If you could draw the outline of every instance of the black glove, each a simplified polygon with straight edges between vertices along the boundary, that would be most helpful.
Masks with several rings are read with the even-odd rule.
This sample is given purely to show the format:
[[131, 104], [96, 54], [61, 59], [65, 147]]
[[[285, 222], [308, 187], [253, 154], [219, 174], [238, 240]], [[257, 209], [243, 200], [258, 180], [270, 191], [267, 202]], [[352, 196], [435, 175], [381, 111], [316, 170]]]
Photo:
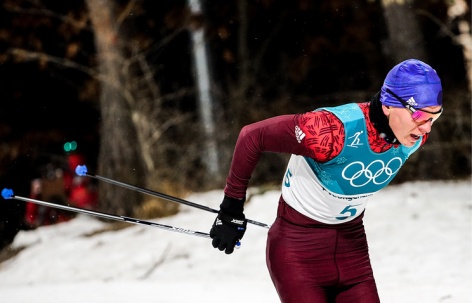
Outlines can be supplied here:
[[220, 206], [220, 210], [214, 222], [210, 231], [210, 237], [213, 239], [212, 244], [214, 248], [217, 248], [221, 251], [225, 250], [225, 254], [231, 254], [234, 250], [235, 245], [242, 239], [246, 230], [247, 221], [243, 213], [244, 207], [244, 200], [239, 200], [225, 196]]

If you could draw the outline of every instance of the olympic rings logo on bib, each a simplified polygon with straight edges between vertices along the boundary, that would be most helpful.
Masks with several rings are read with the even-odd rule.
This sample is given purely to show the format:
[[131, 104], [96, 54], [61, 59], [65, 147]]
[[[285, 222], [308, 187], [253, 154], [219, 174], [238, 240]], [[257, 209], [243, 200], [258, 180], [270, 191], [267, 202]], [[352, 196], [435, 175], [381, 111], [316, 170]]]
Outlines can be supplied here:
[[350, 182], [351, 186], [356, 187], [361, 187], [366, 185], [372, 181], [375, 185], [379, 185], [385, 183], [393, 176], [397, 173], [402, 165], [402, 158], [396, 157], [389, 160], [386, 164], [381, 160], [376, 160], [365, 166], [363, 162], [357, 161], [351, 163], [344, 168], [342, 172], [342, 177], [346, 180]]

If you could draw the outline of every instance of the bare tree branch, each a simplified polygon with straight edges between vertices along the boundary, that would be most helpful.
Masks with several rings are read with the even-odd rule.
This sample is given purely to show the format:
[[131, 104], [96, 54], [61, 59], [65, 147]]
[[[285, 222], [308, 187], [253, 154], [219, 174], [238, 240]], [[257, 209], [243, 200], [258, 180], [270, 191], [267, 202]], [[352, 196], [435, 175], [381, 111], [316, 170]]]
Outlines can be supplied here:
[[86, 28], [90, 30], [90, 28], [87, 24], [88, 19], [86, 18], [81, 20], [77, 20], [66, 15], [59, 14], [51, 10], [44, 8], [23, 8], [16, 5], [12, 5], [9, 3], [4, 4], [4, 8], [8, 11], [16, 13], [27, 14], [47, 17], [56, 19], [62, 22], [62, 23], [70, 25], [77, 29], [82, 29]]
[[58, 65], [67, 68], [72, 68], [80, 71], [86, 74], [95, 79], [103, 80], [99, 74], [95, 69], [78, 63], [72, 60], [62, 57], [58, 57], [47, 54], [42, 52], [32, 51], [24, 49], [16, 48], [9, 48], [8, 53], [24, 60], [31, 61], [42, 61], [44, 60]]

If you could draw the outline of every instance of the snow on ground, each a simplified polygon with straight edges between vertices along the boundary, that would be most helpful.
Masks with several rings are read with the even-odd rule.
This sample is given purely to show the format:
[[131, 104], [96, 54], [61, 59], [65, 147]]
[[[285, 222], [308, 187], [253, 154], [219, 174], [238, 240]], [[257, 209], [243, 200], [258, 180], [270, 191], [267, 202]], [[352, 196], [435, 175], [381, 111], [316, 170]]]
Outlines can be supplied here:
[[[211, 240], [148, 227], [135, 225], [118, 231], [96, 232], [104, 229], [107, 225], [93, 217], [79, 215], [75, 220], [19, 233], [12, 245], [14, 249], [24, 248], [18, 255], [0, 264], [0, 301], [7, 303], [43, 303], [66, 302], [70, 303], [137, 302], [216, 302], [279, 302], [265, 265], [265, 246], [267, 230], [251, 224], [239, 249], [231, 255], [226, 255], [211, 247]], [[453, 303], [472, 302], [472, 197], [471, 180], [458, 182], [415, 182], [391, 186], [374, 196], [367, 207], [365, 222], [374, 272], [383, 303]], [[183, 206], [179, 215], [154, 221], [159, 223], [208, 232], [214, 218], [214, 214]], [[271, 224], [275, 217], [279, 192], [274, 190], [254, 197], [246, 208], [247, 218]], [[217, 208], [222, 198], [222, 190], [190, 195], [187, 200]]]

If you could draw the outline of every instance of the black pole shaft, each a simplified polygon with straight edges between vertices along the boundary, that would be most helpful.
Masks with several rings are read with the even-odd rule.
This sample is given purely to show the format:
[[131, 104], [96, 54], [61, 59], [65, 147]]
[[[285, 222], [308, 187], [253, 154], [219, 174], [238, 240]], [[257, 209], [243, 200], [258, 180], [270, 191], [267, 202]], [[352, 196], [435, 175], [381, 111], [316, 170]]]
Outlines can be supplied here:
[[130, 217], [113, 215], [100, 212], [58, 204], [48, 202], [19, 196], [13, 196], [9, 199], [14, 199], [37, 204], [45, 206], [64, 210], [79, 213], [81, 213], [94, 216], [112, 220], [125, 222], [133, 224], [140, 225], [148, 226], [170, 231], [201, 237], [206, 238], [210, 238], [209, 234], [207, 233], [185, 229], [168, 225], [142, 220]]
[[218, 210], [199, 204], [195, 203], [182, 199], [162, 193], [154, 191], [144, 188], [136, 186], [104, 177], [97, 175], [86, 173], [86, 176], [100, 180], [112, 184], [125, 188], [140, 192], [146, 194], [157, 197], [162, 198], [169, 201], [178, 203], [197, 208], [214, 213], [218, 213]]
[[[210, 212], [214, 213], [218, 213], [218, 210], [199, 204], [192, 202], [179, 198], [162, 193], [136, 186], [122, 182], [98, 175], [87, 173], [85, 173], [86, 176], [93, 178], [115, 185], [136, 191], [146, 194], [164, 199], [169, 201], [178, 203], [193, 207]], [[270, 225], [249, 219], [247, 219], [248, 223], [262, 227], [270, 228]]]

